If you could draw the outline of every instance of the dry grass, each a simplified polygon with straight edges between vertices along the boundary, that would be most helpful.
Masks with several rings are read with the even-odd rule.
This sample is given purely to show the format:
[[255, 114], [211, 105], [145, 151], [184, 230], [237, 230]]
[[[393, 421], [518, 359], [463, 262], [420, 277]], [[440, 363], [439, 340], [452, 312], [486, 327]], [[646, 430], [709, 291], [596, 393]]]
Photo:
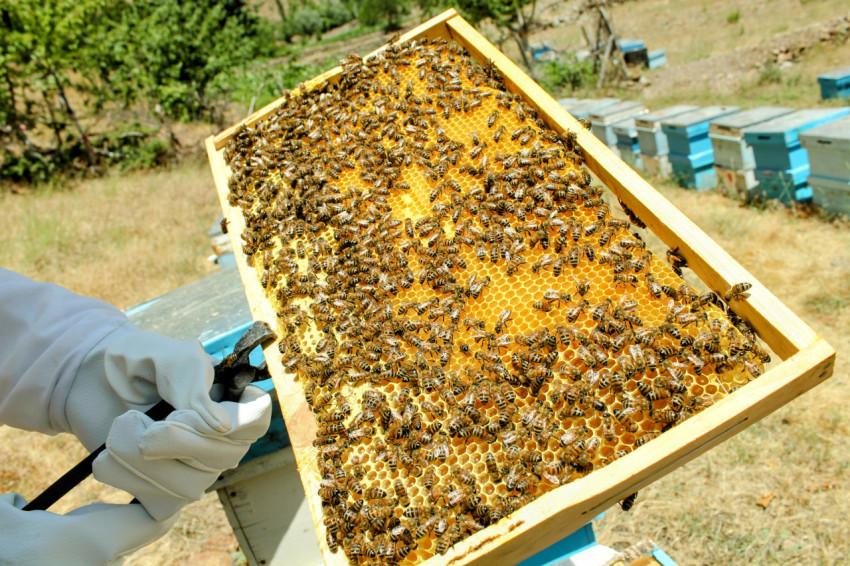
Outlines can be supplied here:
[[0, 265], [41, 280], [57, 282], [79, 293], [100, 298], [123, 308], [156, 296], [212, 272], [215, 268], [205, 259], [211, 252], [206, 234], [219, 213], [208, 165], [198, 160], [178, 168], [123, 176], [117, 174], [87, 182], [71, 182], [65, 190], [41, 188], [25, 194], [0, 193], [0, 206], [6, 220], [0, 239]]

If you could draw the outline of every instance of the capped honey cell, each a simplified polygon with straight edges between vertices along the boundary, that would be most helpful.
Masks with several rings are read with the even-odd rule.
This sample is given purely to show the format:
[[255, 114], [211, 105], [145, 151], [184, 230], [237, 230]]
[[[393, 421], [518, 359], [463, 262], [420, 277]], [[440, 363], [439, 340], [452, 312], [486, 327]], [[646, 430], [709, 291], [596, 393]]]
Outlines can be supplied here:
[[746, 284], [722, 296], [698, 293], [673, 271], [683, 266], [652, 254], [630, 221], [617, 218], [584, 167], [581, 150], [571, 133], [551, 131], [527, 102], [508, 91], [494, 66], [477, 64], [455, 43], [420, 40], [396, 44], [365, 60], [349, 55], [338, 80], [302, 93], [287, 93], [271, 116], [237, 131], [224, 150], [231, 171], [228, 201], [243, 213], [242, 248], [275, 312], [283, 370], [299, 382], [317, 423], [315, 448], [325, 542], [345, 553], [351, 562], [419, 563], [499, 521], [538, 497], [622, 457], [761, 374], [766, 358], [750, 329], [725, 304], [745, 298]]

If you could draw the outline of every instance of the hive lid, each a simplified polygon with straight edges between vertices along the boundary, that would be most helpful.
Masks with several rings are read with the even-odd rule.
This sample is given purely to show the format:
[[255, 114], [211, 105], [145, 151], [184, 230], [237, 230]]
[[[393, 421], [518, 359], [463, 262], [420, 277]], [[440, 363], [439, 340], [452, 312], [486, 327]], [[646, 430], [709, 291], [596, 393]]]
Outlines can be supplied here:
[[800, 141], [802, 146], [808, 149], [824, 148], [844, 150], [846, 152], [850, 152], [850, 116], [848, 116], [811, 129], [800, 134]]
[[619, 103], [621, 99], [613, 98], [603, 98], [599, 99], [589, 99], [580, 101], [566, 108], [568, 112], [578, 119], [586, 118], [590, 113], [615, 104]]
[[618, 135], [633, 137], [637, 137], [636, 125], [636, 121], [633, 117], [616, 123], [612, 127], [613, 132]]
[[574, 97], [569, 97], [571, 98], [566, 98], [558, 99], [557, 101], [562, 107], [566, 108], [572, 104], [573, 104], [579, 101], [581, 99]]
[[824, 79], [829, 80], [840, 79], [844, 77], [850, 76], [850, 66], [845, 68], [839, 69], [818, 75], [818, 80]]
[[791, 113], [795, 110], [790, 108], [778, 107], [758, 107], [722, 117], [711, 122], [710, 129], [711, 133], [717, 133], [727, 135], [736, 135], [740, 138], [742, 129], [769, 120]]
[[662, 121], [662, 126], [680, 127], [684, 128], [705, 122], [708, 122], [720, 117], [740, 112], [740, 106], [711, 106], [683, 113]]
[[634, 101], [625, 101], [599, 109], [593, 111], [589, 116], [592, 122], [607, 125], [632, 117], [636, 115], [644, 114], [648, 111], [642, 103]]
[[636, 126], [652, 128], [663, 119], [669, 118], [680, 114], [698, 109], [700, 107], [693, 105], [676, 105], [648, 113], [636, 119]]
[[743, 132], [748, 143], [782, 143], [789, 144], [797, 141], [799, 132], [813, 128], [850, 114], [850, 107], [844, 108], [810, 109], [802, 110], [763, 122], [747, 128]]

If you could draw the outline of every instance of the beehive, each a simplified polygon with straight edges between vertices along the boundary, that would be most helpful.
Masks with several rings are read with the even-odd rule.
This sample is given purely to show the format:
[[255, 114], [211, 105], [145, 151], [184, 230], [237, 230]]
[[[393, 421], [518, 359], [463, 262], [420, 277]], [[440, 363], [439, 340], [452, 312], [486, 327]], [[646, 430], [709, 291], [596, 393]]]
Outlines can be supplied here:
[[[626, 488], [631, 489], [666, 460], [700, 448], [693, 444], [653, 459], [653, 442], [633, 454], [624, 454], [687, 414], [699, 411], [761, 371], [756, 356], [740, 348], [745, 341], [710, 298], [698, 300], [659, 258], [645, 254], [640, 239], [612, 215], [578, 166], [583, 152], [592, 171], [604, 178], [583, 131], [555, 136], [541, 119], [548, 116], [499, 84], [497, 65], [451, 69], [464, 55], [444, 42], [411, 45], [403, 39], [372, 63], [351, 59], [307, 98], [285, 98], [262, 123], [255, 120], [208, 143], [219, 188], [227, 202], [241, 207], [249, 221], [227, 212], [248, 261], [240, 265], [250, 298], [267, 295], [253, 306], [257, 315], [280, 317], [280, 354], [266, 353], [298, 377], [277, 374], [276, 381], [311, 505], [327, 548], [341, 546], [351, 559], [416, 562], [447, 551], [446, 560], [468, 563], [489, 554], [497, 541], [507, 563], [529, 553], [528, 544], [518, 545], [517, 534], [537, 543], [553, 536], [547, 522], [567, 508], [541, 513], [535, 497], [549, 508], [553, 496], [574, 497], [568, 488], [613, 468], [642, 452], [651, 458]], [[356, 131], [372, 137], [358, 155], [323, 158], [322, 146], [339, 149], [347, 134], [343, 94], [369, 113]], [[451, 12], [409, 35], [435, 36], [440, 24], [469, 40], [471, 30]], [[437, 110], [394, 128], [388, 113], [431, 104]], [[303, 142], [280, 153], [273, 145], [293, 131]], [[429, 73], [441, 73], [450, 88], [427, 89]], [[220, 146], [228, 139], [232, 176], [223, 168]], [[622, 495], [622, 478], [602, 490], [608, 499]], [[259, 203], [277, 200], [279, 214], [259, 211]], [[685, 422], [661, 436], [674, 445]], [[643, 348], [661, 354], [638, 368]], [[653, 223], [654, 215], [637, 203], [628, 203]], [[438, 92], [457, 100], [440, 107]], [[307, 202], [303, 195], [312, 193], [322, 199]]]

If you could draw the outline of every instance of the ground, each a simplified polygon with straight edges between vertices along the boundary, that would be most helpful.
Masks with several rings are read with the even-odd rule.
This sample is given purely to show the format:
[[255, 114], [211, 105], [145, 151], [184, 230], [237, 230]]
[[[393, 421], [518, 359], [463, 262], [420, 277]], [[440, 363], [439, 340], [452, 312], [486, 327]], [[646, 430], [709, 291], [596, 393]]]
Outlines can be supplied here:
[[[653, 178], [650, 182], [837, 349], [838, 357], [833, 377], [750, 428], [644, 489], [631, 513], [612, 508], [596, 526], [600, 542], [620, 549], [649, 536], [681, 564], [841, 564], [850, 560], [850, 544], [846, 536], [846, 505], [850, 497], [850, 456], [845, 447], [849, 420], [850, 372], [843, 355], [850, 350], [850, 235], [849, 225], [778, 208], [746, 208], [716, 192], [693, 193]], [[63, 191], [42, 189], [18, 194], [0, 193], [0, 205], [7, 220], [0, 236], [0, 265], [128, 307], [212, 272], [205, 232], [215, 222], [218, 206], [208, 165], [200, 158], [171, 169], [77, 183]], [[607, 9], [620, 36], [642, 38], [650, 49], [665, 48], [670, 63], [664, 68], [642, 72], [642, 80], [629, 87], [608, 87], [603, 94], [644, 101], [653, 110], [672, 103], [761, 105], [778, 104], [803, 108], [847, 103], [820, 101], [815, 76], [848, 65], [847, 4], [838, 0], [706, 1], [636, 0]], [[165, 539], [132, 555], [127, 564], [227, 564], [240, 562], [237, 546], [215, 495], [187, 508], [176, 528]], [[81, 447], [70, 436], [47, 437], [0, 427], [0, 491], [19, 491], [31, 499], [84, 454]], [[343, 57], [350, 52], [365, 53], [384, 41], [383, 33], [306, 51], [311, 62]], [[120, 502], [128, 497], [90, 481], [57, 507], [60, 512], [97, 499]], [[581, 47], [580, 28], [566, 25], [537, 37], [561, 49]], [[213, 130], [197, 127], [185, 129], [186, 145], [196, 145]], [[600, 92], [586, 90], [575, 96], [601, 96]]]

